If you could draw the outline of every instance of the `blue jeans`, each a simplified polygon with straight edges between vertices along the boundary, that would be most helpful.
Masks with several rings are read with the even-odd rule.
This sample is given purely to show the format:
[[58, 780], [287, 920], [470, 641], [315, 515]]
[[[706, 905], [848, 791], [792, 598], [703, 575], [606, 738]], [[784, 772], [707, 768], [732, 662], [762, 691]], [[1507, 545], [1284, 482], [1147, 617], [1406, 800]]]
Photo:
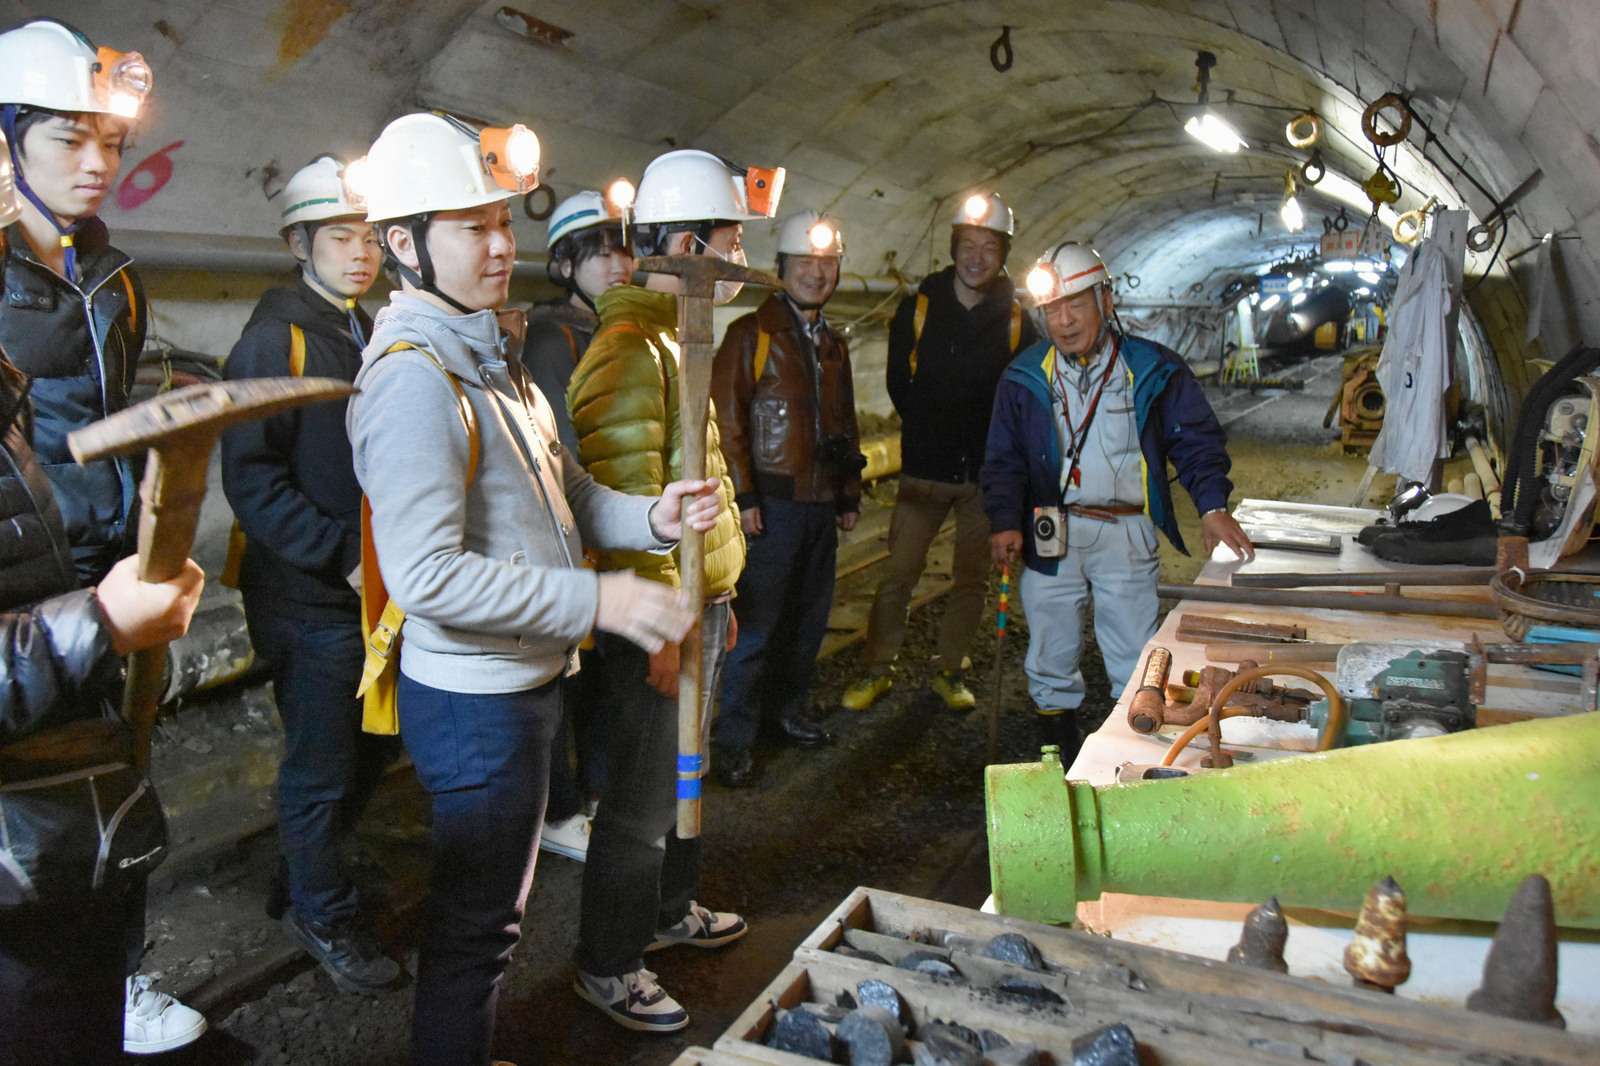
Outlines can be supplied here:
[[275, 702], [286, 735], [277, 788], [279, 830], [293, 908], [300, 918], [322, 924], [352, 920], [357, 910], [357, 892], [340, 859], [340, 843], [361, 818], [374, 789], [400, 748], [394, 739], [361, 733], [362, 704], [354, 695], [362, 673], [364, 646], [357, 618], [342, 622], [314, 621], [272, 612], [246, 600], [247, 616], [253, 647], [271, 663]]
[[[546, 816], [550, 823], [565, 821], [580, 812], [588, 799], [602, 794], [604, 779], [604, 737], [596, 727], [598, 718], [589, 693], [591, 651], [583, 653], [584, 668], [563, 681], [562, 718], [552, 742], [549, 793]], [[575, 773], [569, 742], [575, 751], [577, 764]]]
[[[579, 969], [592, 975], [614, 977], [643, 968], [643, 953], [658, 931], [684, 918], [700, 877], [701, 841], [697, 838], [686, 840], [676, 837], [678, 699], [662, 695], [647, 683], [648, 653], [622, 638], [600, 632], [592, 662], [591, 692], [607, 738], [607, 780], [592, 829], [584, 871], [577, 957]], [[703, 720], [709, 723], [726, 641], [730, 607], [726, 603], [707, 606], [703, 618]]]
[[836, 507], [833, 503], [809, 503], [767, 498], [762, 505], [764, 533], [748, 538], [746, 564], [737, 584], [738, 642], [725, 663], [716, 738], [724, 747], [747, 749], [754, 744], [762, 720], [779, 721], [803, 715], [809, 704], [811, 676], [826, 632], [833, 597], [838, 539]]
[[546, 797], [551, 742], [560, 713], [560, 680], [526, 691], [501, 694], [460, 694], [424, 686], [402, 674], [397, 692], [400, 731], [421, 782], [433, 798], [430, 886], [415, 994], [412, 1049], [417, 1066], [485, 1066], [489, 1061], [500, 982], [519, 938], [526, 897], [531, 886]]

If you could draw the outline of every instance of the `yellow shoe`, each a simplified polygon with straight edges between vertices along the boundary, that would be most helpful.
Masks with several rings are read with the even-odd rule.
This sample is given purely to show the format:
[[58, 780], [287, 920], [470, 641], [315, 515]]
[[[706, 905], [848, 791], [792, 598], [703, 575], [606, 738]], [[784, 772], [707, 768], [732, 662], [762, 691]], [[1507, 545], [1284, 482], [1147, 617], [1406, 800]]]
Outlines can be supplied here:
[[948, 709], [955, 711], [965, 711], [974, 708], [977, 702], [976, 697], [966, 685], [963, 671], [942, 671], [935, 674], [931, 683], [932, 689], [944, 702]]
[[890, 690], [892, 686], [892, 678], [887, 674], [869, 673], [850, 686], [841, 698], [840, 703], [845, 709], [864, 712], [869, 709], [874, 702]]

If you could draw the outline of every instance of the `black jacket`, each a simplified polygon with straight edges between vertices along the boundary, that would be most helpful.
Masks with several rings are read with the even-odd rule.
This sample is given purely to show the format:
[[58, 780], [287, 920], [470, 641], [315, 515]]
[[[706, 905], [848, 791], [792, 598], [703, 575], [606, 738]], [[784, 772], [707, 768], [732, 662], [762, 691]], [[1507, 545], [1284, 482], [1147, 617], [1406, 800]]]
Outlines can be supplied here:
[[529, 313], [527, 332], [522, 352], [523, 364], [552, 407], [560, 440], [571, 456], [578, 456], [578, 441], [566, 403], [566, 393], [574, 368], [591, 341], [599, 320], [593, 312], [577, 308], [564, 301], [536, 306]]
[[[928, 309], [920, 339], [913, 332], [917, 296], [903, 298], [891, 324], [888, 349], [887, 384], [889, 395], [902, 420], [902, 474], [947, 483], [977, 483], [984, 458], [991, 414], [998, 380], [1015, 353], [1038, 339], [1029, 315], [1022, 314], [1020, 342], [1013, 348], [1010, 339], [1015, 294], [1009, 275], [1002, 273], [982, 302], [969, 311], [956, 299], [954, 266], [924, 278], [918, 292], [928, 298]], [[913, 372], [911, 354], [915, 346], [917, 363]]]
[[106, 227], [95, 217], [83, 222], [75, 238], [79, 283], [75, 286], [39, 262], [18, 225], [6, 231], [7, 254], [0, 262], [0, 343], [15, 366], [34, 379], [30, 396], [36, 415], [33, 446], [56, 495], [81, 584], [95, 584], [116, 561], [133, 551], [135, 496], [142, 457], [101, 460], [79, 467], [65, 445], [68, 433], [127, 406], [149, 317], [143, 290], [127, 256], [108, 245]]
[[[360, 597], [345, 580], [360, 562], [360, 488], [353, 471], [351, 449], [345, 427], [345, 399], [306, 406], [232, 428], [221, 437], [223, 489], [246, 538], [247, 546], [239, 577], [248, 610], [254, 603], [288, 616], [331, 620], [356, 618]], [[303, 329], [306, 347], [304, 376], [353, 380], [361, 365], [361, 349], [349, 332], [347, 314], [316, 293], [303, 282], [265, 291], [223, 369], [227, 380], [290, 375], [291, 323]], [[370, 336], [371, 322], [358, 307], [364, 329]]]
[[27, 409], [25, 377], [0, 358], [0, 432], [4, 455], [0, 462], [0, 747], [76, 719], [95, 716], [119, 694], [120, 660], [112, 653], [109, 628], [93, 589], [77, 590], [71, 555], [50, 486], [28, 443], [31, 419]]

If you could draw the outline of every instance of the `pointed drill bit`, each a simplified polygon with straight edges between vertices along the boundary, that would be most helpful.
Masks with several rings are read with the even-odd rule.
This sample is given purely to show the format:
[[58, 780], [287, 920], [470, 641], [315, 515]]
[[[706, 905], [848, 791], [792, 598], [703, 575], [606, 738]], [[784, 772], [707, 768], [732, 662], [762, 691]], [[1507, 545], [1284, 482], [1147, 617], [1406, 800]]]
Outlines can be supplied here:
[[1392, 877], [1387, 877], [1368, 891], [1354, 931], [1354, 938], [1346, 950], [1343, 961], [1344, 968], [1355, 978], [1355, 986], [1390, 993], [1410, 975], [1410, 962], [1406, 952], [1406, 918], [1405, 893]]
[[1240, 941], [1228, 951], [1227, 960], [1256, 968], [1284, 973], [1289, 972], [1283, 954], [1288, 932], [1286, 921], [1275, 895], [1251, 911], [1244, 922]]
[[1550, 883], [1542, 875], [1534, 874], [1525, 879], [1511, 898], [1486, 957], [1481, 986], [1466, 999], [1468, 1010], [1565, 1029], [1565, 1020], [1554, 1004], [1557, 985], [1557, 950]]

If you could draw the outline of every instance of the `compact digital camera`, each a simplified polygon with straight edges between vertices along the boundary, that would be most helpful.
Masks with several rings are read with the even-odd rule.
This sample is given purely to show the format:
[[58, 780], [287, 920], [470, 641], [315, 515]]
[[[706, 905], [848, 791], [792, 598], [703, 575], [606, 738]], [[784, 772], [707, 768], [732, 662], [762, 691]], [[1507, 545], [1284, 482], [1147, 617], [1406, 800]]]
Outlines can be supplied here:
[[1067, 546], [1066, 541], [1067, 527], [1064, 511], [1058, 507], [1035, 507], [1033, 514], [1032, 526], [1035, 554], [1041, 558], [1059, 558], [1065, 555]]
[[846, 434], [831, 434], [823, 437], [818, 446], [818, 457], [821, 463], [850, 479], [859, 477], [867, 465], [867, 458], [859, 450], [850, 436]]

